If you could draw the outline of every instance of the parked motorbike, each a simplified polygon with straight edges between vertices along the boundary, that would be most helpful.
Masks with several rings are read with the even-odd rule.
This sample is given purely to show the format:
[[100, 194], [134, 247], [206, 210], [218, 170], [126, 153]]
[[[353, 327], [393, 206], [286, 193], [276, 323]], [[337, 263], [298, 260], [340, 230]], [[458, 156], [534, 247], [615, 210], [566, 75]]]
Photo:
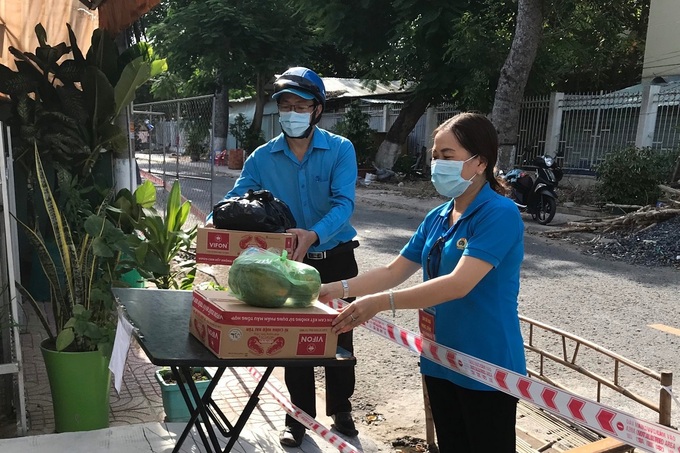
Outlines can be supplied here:
[[532, 218], [540, 224], [545, 225], [552, 221], [556, 213], [557, 195], [555, 190], [564, 173], [551, 156], [538, 156], [530, 162], [531, 167], [535, 167], [533, 173], [525, 168], [518, 168], [511, 170], [502, 177], [511, 185], [511, 197], [521, 212], [527, 212], [531, 214]]

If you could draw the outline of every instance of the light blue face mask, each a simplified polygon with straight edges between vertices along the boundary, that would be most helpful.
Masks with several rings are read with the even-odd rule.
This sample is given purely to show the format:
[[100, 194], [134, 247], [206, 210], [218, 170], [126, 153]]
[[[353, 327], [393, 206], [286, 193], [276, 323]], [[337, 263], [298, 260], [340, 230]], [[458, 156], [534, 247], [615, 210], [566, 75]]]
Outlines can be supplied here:
[[308, 134], [308, 130], [310, 127], [311, 117], [311, 113], [299, 113], [292, 111], [288, 112], [279, 112], [279, 122], [284, 133], [291, 138], [305, 138]]
[[460, 197], [471, 184], [476, 174], [469, 180], [464, 179], [461, 174], [465, 163], [477, 157], [477, 154], [464, 161], [448, 160], [436, 159], [432, 161], [431, 170], [432, 175], [431, 180], [437, 192], [446, 197], [453, 198]]

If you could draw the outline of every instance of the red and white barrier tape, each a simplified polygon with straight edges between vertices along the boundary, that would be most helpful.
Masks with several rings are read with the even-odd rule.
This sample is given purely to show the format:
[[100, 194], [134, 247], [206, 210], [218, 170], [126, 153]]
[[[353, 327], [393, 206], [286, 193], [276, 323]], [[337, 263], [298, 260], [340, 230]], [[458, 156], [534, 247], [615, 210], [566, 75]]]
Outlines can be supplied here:
[[[284, 409], [289, 414], [298, 421], [315, 432], [341, 452], [346, 453], [360, 453], [360, 451], [324, 426], [289, 401], [284, 394], [279, 391], [270, 381], [265, 383], [264, 387], [277, 401]], [[248, 367], [248, 370], [258, 383], [262, 377], [260, 371], [253, 367]]]
[[[362, 325], [371, 331], [388, 339], [395, 343], [423, 356], [432, 361], [491, 387], [527, 401], [550, 412], [557, 414], [596, 431], [606, 436], [615, 438], [630, 445], [651, 451], [663, 453], [680, 453], [680, 432], [659, 424], [639, 419], [631, 415], [550, 385], [540, 380], [525, 376], [422, 338], [417, 334], [401, 328], [379, 317], [375, 317]], [[337, 298], [327, 305], [337, 309], [349, 304]]]

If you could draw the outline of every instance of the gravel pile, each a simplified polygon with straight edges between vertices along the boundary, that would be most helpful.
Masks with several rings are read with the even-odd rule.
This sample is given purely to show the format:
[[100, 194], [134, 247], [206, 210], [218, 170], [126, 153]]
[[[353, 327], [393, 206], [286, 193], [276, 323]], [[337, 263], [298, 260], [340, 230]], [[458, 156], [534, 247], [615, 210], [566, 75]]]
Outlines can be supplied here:
[[677, 216], [636, 233], [624, 232], [616, 232], [608, 233], [589, 242], [585, 252], [606, 258], [623, 261], [630, 264], [649, 266], [669, 266], [680, 269], [680, 216]]

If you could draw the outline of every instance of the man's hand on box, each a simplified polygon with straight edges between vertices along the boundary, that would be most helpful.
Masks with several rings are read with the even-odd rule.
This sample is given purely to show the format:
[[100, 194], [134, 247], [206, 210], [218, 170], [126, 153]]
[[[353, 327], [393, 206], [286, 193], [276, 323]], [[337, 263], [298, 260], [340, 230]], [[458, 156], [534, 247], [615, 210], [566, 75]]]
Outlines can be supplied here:
[[297, 228], [287, 230], [287, 232], [296, 235], [296, 247], [294, 251], [293, 255], [290, 259], [300, 262], [302, 262], [310, 246], [315, 243], [318, 239], [317, 234], [313, 231], [306, 230]]

